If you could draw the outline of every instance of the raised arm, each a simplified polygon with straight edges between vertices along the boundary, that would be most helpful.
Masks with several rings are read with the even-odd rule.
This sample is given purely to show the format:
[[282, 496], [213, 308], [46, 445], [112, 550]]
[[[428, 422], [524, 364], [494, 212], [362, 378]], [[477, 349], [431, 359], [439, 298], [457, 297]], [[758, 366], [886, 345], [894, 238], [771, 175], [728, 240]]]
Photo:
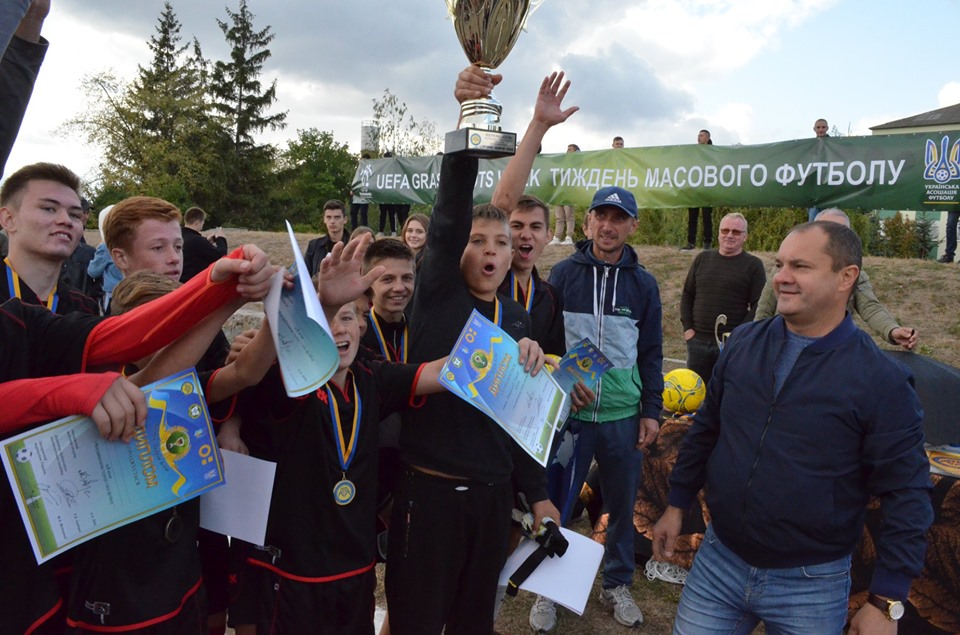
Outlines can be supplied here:
[[342, 306], [360, 297], [385, 270], [385, 266], [379, 265], [362, 275], [362, 265], [364, 256], [368, 247], [373, 241], [372, 235], [364, 234], [349, 241], [346, 246], [338, 242], [328, 256], [321, 261], [318, 278], [318, 296], [328, 322], [332, 322], [336, 314]]
[[492, 204], [509, 213], [523, 193], [525, 185], [545, 134], [550, 128], [566, 120], [580, 108], [576, 106], [563, 110], [561, 104], [570, 86], [570, 80], [564, 82], [564, 72], [553, 73], [543, 79], [538, 94], [533, 116], [515, 154], [508, 163], [503, 173], [492, 198]]

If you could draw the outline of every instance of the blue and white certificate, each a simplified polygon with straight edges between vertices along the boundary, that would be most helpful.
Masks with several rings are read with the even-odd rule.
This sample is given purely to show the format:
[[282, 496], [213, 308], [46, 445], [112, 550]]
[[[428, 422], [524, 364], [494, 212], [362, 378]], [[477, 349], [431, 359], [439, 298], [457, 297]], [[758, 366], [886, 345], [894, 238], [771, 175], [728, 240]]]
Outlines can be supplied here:
[[295, 260], [293, 268], [294, 286], [291, 290], [284, 288], [282, 275], [278, 274], [270, 291], [264, 301], [264, 310], [270, 325], [284, 386], [288, 396], [295, 397], [315, 391], [328, 381], [338, 369], [339, 355], [310, 275], [291, 227], [288, 221], [287, 227]]
[[[583, 339], [571, 349], [559, 360], [557, 369], [552, 370], [552, 376], [568, 395], [578, 382], [583, 382], [587, 388], [594, 390], [602, 375], [612, 367], [612, 363], [605, 357], [598, 347], [588, 339]], [[561, 420], [566, 419], [569, 414], [571, 404], [569, 402]]]
[[501, 329], [474, 310], [441, 372], [439, 380], [447, 389], [486, 414], [504, 429], [525, 451], [542, 465], [546, 465], [554, 432], [558, 424], [562, 423], [568, 395], [548, 372], [542, 371], [535, 376], [528, 375], [518, 361], [519, 345]]
[[191, 369], [144, 387], [148, 405], [148, 418], [129, 443], [104, 440], [92, 419], [81, 416], [67, 417], [5, 440], [0, 445], [0, 455], [39, 564], [76, 545], [129, 523], [191, 499], [224, 483], [223, 467], [201, 388], [195, 372]]

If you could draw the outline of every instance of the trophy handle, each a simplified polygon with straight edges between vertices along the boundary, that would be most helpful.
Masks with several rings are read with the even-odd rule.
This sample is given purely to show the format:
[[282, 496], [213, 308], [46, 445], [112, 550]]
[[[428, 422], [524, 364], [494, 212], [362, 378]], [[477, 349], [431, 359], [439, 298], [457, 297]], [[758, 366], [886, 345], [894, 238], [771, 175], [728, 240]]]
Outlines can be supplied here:
[[[527, 22], [534, 12], [542, 5], [545, 0], [530, 0], [528, 7], [528, 10], [524, 18], [521, 28], [524, 32], [527, 32]], [[447, 0], [449, 7], [452, 0]]]

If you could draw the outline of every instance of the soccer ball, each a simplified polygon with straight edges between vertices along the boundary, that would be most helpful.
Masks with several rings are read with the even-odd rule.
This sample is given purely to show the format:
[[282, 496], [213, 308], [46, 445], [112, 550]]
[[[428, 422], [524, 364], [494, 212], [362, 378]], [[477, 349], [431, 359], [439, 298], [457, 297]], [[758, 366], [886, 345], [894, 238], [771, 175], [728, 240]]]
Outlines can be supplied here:
[[687, 414], [695, 412], [701, 406], [706, 394], [706, 388], [704, 382], [698, 374], [690, 369], [683, 368], [671, 371], [664, 376], [663, 405], [665, 409], [678, 414]]
[[19, 449], [16, 453], [16, 460], [21, 463], [25, 463], [29, 461], [32, 457], [32, 452], [28, 447], [24, 447]]

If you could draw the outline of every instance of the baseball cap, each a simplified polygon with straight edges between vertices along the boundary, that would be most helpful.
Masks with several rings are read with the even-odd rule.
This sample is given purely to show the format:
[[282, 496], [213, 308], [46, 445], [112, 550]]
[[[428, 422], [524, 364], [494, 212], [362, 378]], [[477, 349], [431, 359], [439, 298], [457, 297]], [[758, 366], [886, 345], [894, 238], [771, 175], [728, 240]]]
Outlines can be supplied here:
[[611, 206], [619, 208], [633, 218], [637, 218], [638, 209], [634, 195], [626, 189], [614, 186], [610, 186], [598, 190], [594, 196], [589, 209], [591, 210], [603, 206]]

